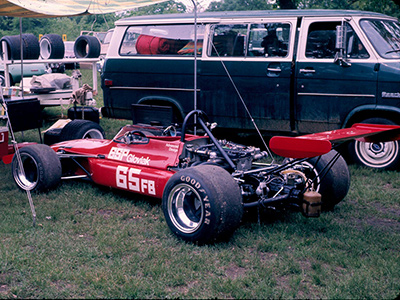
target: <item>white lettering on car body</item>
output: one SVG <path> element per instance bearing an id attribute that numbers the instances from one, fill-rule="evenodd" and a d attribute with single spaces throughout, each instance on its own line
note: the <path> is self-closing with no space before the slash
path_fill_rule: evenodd
<path id="1" fill-rule="evenodd" d="M 134 154 L 131 154 L 129 150 L 116 147 L 112 147 L 108 155 L 108 159 L 118 160 L 121 161 L 125 161 L 129 163 L 137 164 L 142 165 L 149 166 L 150 164 L 151 159 L 148 157 L 139 157 Z"/>
<path id="2" fill-rule="evenodd" d="M 127 166 L 118 166 L 116 170 L 116 184 L 118 188 L 126 189 L 131 191 L 145 193 L 151 195 L 156 195 L 155 186 L 155 181 L 141 178 L 134 175 L 140 175 L 141 171 L 140 169 L 125 167 Z"/>

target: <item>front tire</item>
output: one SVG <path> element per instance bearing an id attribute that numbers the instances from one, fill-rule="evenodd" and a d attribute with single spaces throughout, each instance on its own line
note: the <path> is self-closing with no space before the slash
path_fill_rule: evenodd
<path id="1" fill-rule="evenodd" d="M 22 168 L 16 154 L 13 158 L 11 167 L 14 180 L 20 189 L 36 192 L 41 192 L 46 191 L 55 187 L 60 183 L 62 172 L 61 163 L 56 153 L 51 148 L 46 145 L 40 144 L 22 147 L 19 151 L 23 168 Z"/>
<path id="2" fill-rule="evenodd" d="M 205 165 L 185 169 L 173 175 L 168 182 L 164 190 L 162 202 L 162 207 L 167 224 L 173 233 L 180 238 L 186 241 L 195 242 L 199 244 L 207 244 L 229 238 L 239 225 L 243 214 L 242 199 L 240 189 L 238 185 L 227 171 L 217 166 Z"/>

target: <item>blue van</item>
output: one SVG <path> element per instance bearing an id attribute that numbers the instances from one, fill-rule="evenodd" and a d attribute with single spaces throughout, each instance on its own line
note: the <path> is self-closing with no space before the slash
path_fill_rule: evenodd
<path id="1" fill-rule="evenodd" d="M 255 129 L 242 102 L 246 104 L 255 122 L 263 133 L 297 135 L 348 127 L 355 123 L 400 124 L 400 25 L 396 19 L 385 15 L 371 12 L 338 10 L 276 10 L 268 11 L 217 12 L 199 14 L 197 20 L 197 31 L 194 33 L 194 16 L 190 14 L 174 14 L 132 17 L 117 21 L 101 75 L 104 98 L 103 116 L 112 118 L 139 119 L 145 115 L 137 112 L 146 111 L 150 121 L 167 122 L 179 122 L 194 106 L 194 69 L 196 65 L 197 108 L 205 111 L 212 121 L 218 122 L 218 128 L 245 132 Z M 350 157 L 356 162 L 375 168 L 396 169 L 400 167 L 400 155 L 399 142 L 375 143 L 364 143 L 356 141 L 349 144 L 347 149 Z"/>

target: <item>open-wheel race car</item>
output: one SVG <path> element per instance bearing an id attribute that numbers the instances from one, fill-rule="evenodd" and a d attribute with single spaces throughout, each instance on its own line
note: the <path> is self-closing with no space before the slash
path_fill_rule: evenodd
<path id="1" fill-rule="evenodd" d="M 346 196 L 350 186 L 350 177 L 347 164 L 337 151 L 332 149 L 332 145 L 354 138 L 364 141 L 375 142 L 400 139 L 400 126 L 358 124 L 350 128 L 298 137 L 273 137 L 270 141 L 270 150 L 285 158 L 282 163 L 270 162 L 270 154 L 255 147 L 242 145 L 224 140 L 217 140 L 212 134 L 203 112 L 195 110 L 187 115 L 179 131 L 173 126 L 125 125 L 112 140 L 100 139 L 82 139 L 65 141 L 48 146 L 41 144 L 22 145 L 19 149 L 20 159 L 15 154 L 12 159 L 12 172 L 14 180 L 21 189 L 40 192 L 55 188 L 62 179 L 86 179 L 98 184 L 162 199 L 162 208 L 167 224 L 173 233 L 184 240 L 203 244 L 228 239 L 240 224 L 244 211 L 259 207 L 280 211 L 290 209 L 299 211 L 307 217 L 319 217 L 321 210 L 330 210 Z M 188 125 L 194 118 L 201 134 L 188 134 Z M 11 154 L 3 156 L 3 161 L 11 162 Z"/>

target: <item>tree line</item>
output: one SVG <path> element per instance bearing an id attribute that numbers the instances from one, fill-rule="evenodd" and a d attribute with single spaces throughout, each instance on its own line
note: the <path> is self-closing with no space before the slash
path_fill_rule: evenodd
<path id="1" fill-rule="evenodd" d="M 37 36 L 51 33 L 53 34 L 66 35 L 67 39 L 73 41 L 80 35 L 81 31 L 106 31 L 114 26 L 114 22 L 120 18 L 138 15 L 165 14 L 170 13 L 183 13 L 189 10 L 182 2 L 168 1 L 135 9 L 129 12 L 98 15 L 87 15 L 72 17 L 42 18 L 23 18 L 20 23 L 20 18 L 4 16 L 0 17 L 0 36 L 20 34 L 20 25 L 23 33 L 31 33 Z M 230 0 L 214 1 L 204 8 L 206 1 L 198 0 L 198 7 L 206 11 L 226 11 L 249 10 L 297 9 L 343 9 L 371 11 L 377 12 L 400 18 L 400 0 Z"/>

